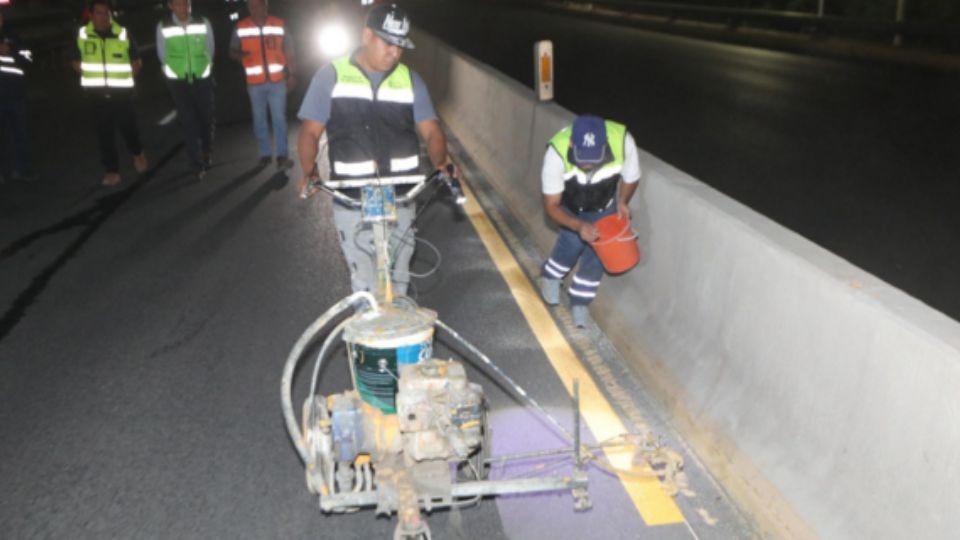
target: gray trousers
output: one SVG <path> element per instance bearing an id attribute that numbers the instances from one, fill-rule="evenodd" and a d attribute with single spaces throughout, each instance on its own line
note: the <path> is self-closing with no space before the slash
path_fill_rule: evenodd
<path id="1" fill-rule="evenodd" d="M 374 236 L 371 224 L 363 224 L 360 210 L 348 208 L 334 202 L 333 207 L 334 223 L 337 229 L 341 248 L 350 272 L 352 291 L 373 291 L 376 286 L 376 257 L 374 249 Z M 392 228 L 390 247 L 394 293 L 398 295 L 406 295 L 410 279 L 409 264 L 414 253 L 416 230 L 413 223 L 416 213 L 416 204 L 412 204 L 397 208 L 397 220 Z"/>

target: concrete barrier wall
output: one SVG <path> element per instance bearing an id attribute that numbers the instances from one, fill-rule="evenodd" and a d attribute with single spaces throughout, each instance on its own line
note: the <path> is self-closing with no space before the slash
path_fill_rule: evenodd
<path id="1" fill-rule="evenodd" d="M 756 519 L 765 536 L 847 538 L 955 538 L 960 527 L 960 354 L 959 324 L 641 150 L 644 177 L 632 206 L 644 256 L 640 266 L 623 276 L 606 278 L 591 312 L 602 328 L 664 402 L 677 426 L 728 489 Z M 547 139 L 575 116 L 555 104 L 536 104 L 531 90 L 423 34 L 417 36 L 418 49 L 407 58 L 429 85 L 438 111 L 545 254 L 556 236 L 544 220 L 540 204 L 539 169 Z"/>

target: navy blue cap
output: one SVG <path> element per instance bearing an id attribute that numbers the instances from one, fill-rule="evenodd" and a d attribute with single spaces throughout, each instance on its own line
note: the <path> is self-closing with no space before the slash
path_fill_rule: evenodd
<path id="1" fill-rule="evenodd" d="M 571 143 L 573 161 L 578 164 L 589 164 L 594 165 L 602 163 L 607 160 L 607 139 L 605 123 L 602 118 L 591 115 L 581 115 L 575 119 L 572 128 Z"/>
<path id="2" fill-rule="evenodd" d="M 415 49 L 414 43 L 409 39 L 410 25 L 410 20 L 407 14 L 395 4 L 380 4 L 373 7 L 368 14 L 365 25 L 386 42 L 407 49 Z"/>

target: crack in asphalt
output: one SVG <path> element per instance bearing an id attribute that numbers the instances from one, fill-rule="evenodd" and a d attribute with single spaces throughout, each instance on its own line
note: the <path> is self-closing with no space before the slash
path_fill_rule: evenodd
<path id="1" fill-rule="evenodd" d="M 155 175 L 183 147 L 183 143 L 178 143 L 168 150 L 152 168 L 122 191 L 96 199 L 93 206 L 71 215 L 52 225 L 27 234 L 11 243 L 0 252 L 0 262 L 11 257 L 41 238 L 77 227 L 86 227 L 73 242 L 69 244 L 57 258 L 34 276 L 30 283 L 17 297 L 0 318 L 0 342 L 2 342 L 24 317 L 30 307 L 45 290 L 53 278 L 81 249 L 111 215 L 152 179 Z"/>

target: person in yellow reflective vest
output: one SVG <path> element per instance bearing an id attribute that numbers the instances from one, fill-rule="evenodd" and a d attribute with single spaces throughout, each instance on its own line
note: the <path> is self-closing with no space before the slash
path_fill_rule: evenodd
<path id="1" fill-rule="evenodd" d="M 550 255 L 541 267 L 541 293 L 545 302 L 552 305 L 559 304 L 561 282 L 567 274 L 573 273 L 568 291 L 573 322 L 578 327 L 585 327 L 589 318 L 588 307 L 595 297 L 605 270 L 591 243 L 600 238 L 594 223 L 615 212 L 621 219 L 630 220 L 629 202 L 637 188 L 641 170 L 635 141 L 624 125 L 592 115 L 581 115 L 550 139 L 544 157 L 541 174 L 542 203 L 546 216 L 559 227 L 558 238 Z"/>
<path id="2" fill-rule="evenodd" d="M 133 158 L 133 164 L 137 173 L 145 173 L 148 163 L 141 144 L 134 106 L 134 79 L 143 66 L 138 50 L 128 31 L 113 20 L 109 0 L 91 0 L 91 21 L 79 29 L 72 64 L 73 68 L 80 76 L 80 82 L 88 100 L 97 132 L 101 158 L 105 173 L 102 179 L 102 185 L 110 186 L 120 183 L 119 161 L 114 139 L 116 130 L 120 131 Z"/>
<path id="3" fill-rule="evenodd" d="M 292 39 L 288 34 L 284 20 L 268 14 L 268 0 L 248 0 L 247 5 L 250 15 L 237 23 L 230 42 L 230 57 L 242 63 L 245 72 L 247 89 L 251 104 L 254 131 L 258 144 L 260 166 L 267 166 L 271 161 L 275 140 L 276 164 L 279 169 L 290 169 L 294 163 L 288 156 L 286 112 L 287 94 L 295 85 L 295 62 Z M 267 124 L 268 110 L 273 132 L 273 140 Z"/>
<path id="4" fill-rule="evenodd" d="M 212 164 L 212 146 L 214 135 L 214 85 L 212 73 L 215 50 L 213 28 L 206 18 L 192 15 L 191 0 L 169 0 L 168 5 L 172 13 L 158 23 L 156 33 L 156 50 L 183 129 L 185 149 L 193 171 L 197 178 L 202 178 Z"/>

